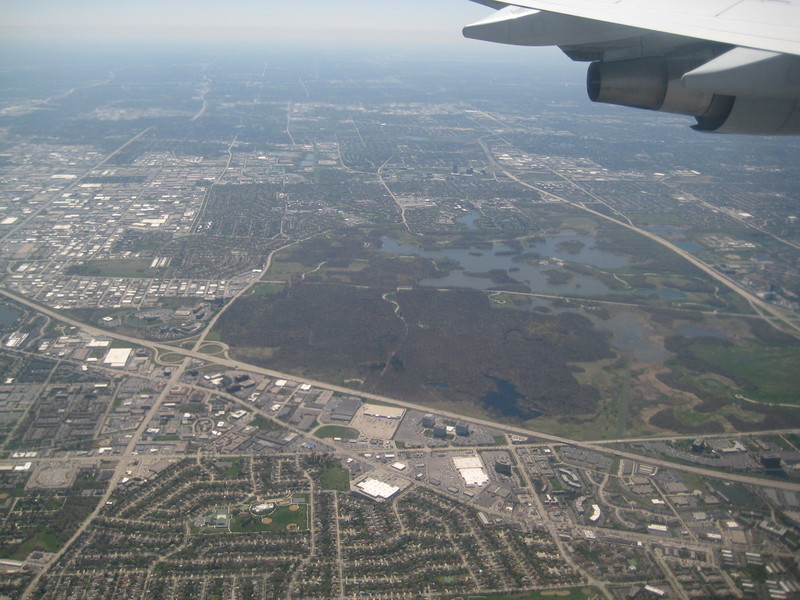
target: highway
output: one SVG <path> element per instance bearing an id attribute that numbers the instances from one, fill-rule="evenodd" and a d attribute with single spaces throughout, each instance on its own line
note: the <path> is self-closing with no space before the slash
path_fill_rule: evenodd
<path id="1" fill-rule="evenodd" d="M 544 168 L 570 184 L 610 210 L 622 219 L 618 219 L 588 207 L 583 202 L 574 202 L 528 183 L 519 178 L 497 162 L 493 154 L 483 139 L 478 139 L 478 143 L 495 169 L 517 184 L 537 192 L 544 197 L 567 204 L 637 233 L 661 245 L 680 256 L 696 267 L 746 300 L 759 315 L 769 314 L 785 326 L 784 331 L 800 338 L 800 325 L 789 316 L 777 307 L 759 298 L 744 288 L 732 279 L 713 268 L 683 249 L 653 233 L 635 226 L 628 217 L 616 210 L 601 199 L 565 175 L 545 165 Z M 496 118 L 482 111 L 476 111 L 485 117 L 505 126 Z M 515 147 L 509 141 L 484 127 L 491 133 L 510 146 Z"/>
<path id="2" fill-rule="evenodd" d="M 742 474 L 722 472 L 698 466 L 677 464 L 666 460 L 643 456 L 630 452 L 606 446 L 609 442 L 580 441 L 539 431 L 530 430 L 472 417 L 466 419 L 463 415 L 449 411 L 435 410 L 436 414 L 455 420 L 467 420 L 473 423 L 526 437 L 532 437 L 548 443 L 570 445 L 634 461 L 641 462 L 664 468 L 669 468 L 738 483 L 771 487 L 795 492 L 800 491 L 800 484 L 786 481 L 774 481 Z M 92 335 L 108 337 L 152 350 L 171 353 L 216 364 L 233 369 L 241 369 L 272 378 L 298 380 L 295 375 L 272 370 L 217 356 L 210 356 L 194 350 L 189 350 L 162 343 L 149 341 L 104 330 L 65 316 L 6 290 L 0 289 L 0 294 L 48 316 L 84 330 Z M 425 412 L 432 412 L 431 407 L 365 392 L 357 391 L 349 388 L 302 377 L 302 381 L 316 387 L 386 403 L 405 408 Z M 615 442 L 627 442 L 626 438 L 612 441 Z"/>
<path id="3" fill-rule="evenodd" d="M 117 483 L 125 474 L 132 460 L 140 458 L 134 452 L 145 431 L 173 387 L 179 383 L 184 372 L 193 358 L 233 369 L 243 369 L 264 376 L 285 379 L 299 379 L 289 374 L 247 364 L 227 358 L 207 355 L 196 350 L 200 343 L 190 350 L 162 343 L 144 340 L 112 332 L 80 322 L 9 291 L 0 289 L 1 295 L 49 317 L 81 329 L 90 335 L 107 337 L 120 341 L 147 348 L 157 357 L 160 351 L 183 356 L 183 360 L 173 370 L 166 384 L 132 436 L 123 453 L 104 457 L 118 462 L 104 494 L 92 512 L 79 526 L 73 535 L 61 548 L 48 564 L 54 565 L 62 555 L 69 550 L 100 513 L 113 494 Z M 564 437 L 469 417 L 471 423 L 538 440 L 540 444 L 565 444 L 637 462 L 737 483 L 768 487 L 800 493 L 800 484 L 782 480 L 768 480 L 743 474 L 722 472 L 700 466 L 676 464 L 667 460 L 643 456 L 607 446 L 614 443 L 633 441 L 626 439 L 594 441 L 578 441 Z M 323 382 L 300 378 L 304 382 L 320 388 L 387 403 L 408 409 L 429 412 L 430 407 L 373 394 L 361 392 Z M 265 411 L 227 393 L 217 392 L 224 397 L 300 434 L 307 433 L 280 421 Z M 37 463 L 76 463 L 97 462 L 101 457 L 57 457 L 31 459 Z M 22 598 L 29 598 L 49 569 L 42 569 L 34 577 L 23 593 Z M 562 555 L 569 557 L 551 521 L 545 518 L 545 522 Z M 336 454 L 356 460 L 365 460 L 359 451 L 336 447 Z M 602 582 L 584 572 L 590 584 L 597 586 L 606 597 L 611 597 Z M 464 419 L 462 415 L 447 411 L 431 411 L 445 418 Z M 430 488 L 430 483 L 417 481 L 401 476 L 413 485 Z M 539 514 L 545 516 L 547 511 L 534 493 Z M 161 460 L 167 458 L 184 459 L 185 455 L 158 455 Z M 531 479 L 525 474 L 526 483 L 533 489 Z M 485 513 L 505 516 L 486 508 Z M 382 466 L 372 460 L 366 460 L 376 467 Z M 510 443 L 506 442 L 505 448 L 513 451 Z M 799 430 L 786 430 L 792 434 Z"/>

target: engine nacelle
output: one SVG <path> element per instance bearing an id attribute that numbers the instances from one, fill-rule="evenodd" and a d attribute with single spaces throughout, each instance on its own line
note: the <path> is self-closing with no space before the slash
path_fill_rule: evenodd
<path id="1" fill-rule="evenodd" d="M 756 135 L 800 135 L 800 99 L 771 99 L 736 97 L 730 109 L 723 119 L 717 119 L 709 120 L 698 117 L 694 130 L 705 132 Z"/>
<path id="2" fill-rule="evenodd" d="M 587 89 L 589 97 L 593 101 L 647 109 L 664 112 L 710 118 L 723 115 L 732 99 L 727 101 L 712 93 L 684 88 L 681 79 L 682 75 L 698 66 L 697 61 L 679 60 L 668 60 L 662 57 L 648 58 L 613 62 L 593 62 L 590 66 L 587 75 Z"/>
<path id="3" fill-rule="evenodd" d="M 587 73 L 587 89 L 589 97 L 592 101 L 678 114 L 694 116 L 698 122 L 693 128 L 702 132 L 733 133 L 756 135 L 800 135 L 800 99 L 778 99 L 739 97 L 686 88 L 680 79 L 683 75 L 699 66 L 701 62 L 683 59 L 666 59 L 662 57 L 647 58 L 610 62 L 592 62 Z"/>

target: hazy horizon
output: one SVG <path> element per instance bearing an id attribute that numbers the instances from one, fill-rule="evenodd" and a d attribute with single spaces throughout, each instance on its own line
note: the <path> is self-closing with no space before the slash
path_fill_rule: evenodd
<path id="1" fill-rule="evenodd" d="M 168 3 L 144 0 L 135 3 L 127 1 L 109 3 L 96 0 L 77 0 L 67 3 L 54 3 L 43 0 L 33 0 L 24 3 L 8 0 L 2 0 L 3 23 L 0 27 L 0 37 L 6 41 L 162 41 L 171 40 L 219 42 L 224 41 L 286 40 L 309 41 L 391 41 L 402 43 L 428 42 L 466 45 L 472 43 L 462 38 L 460 28 L 491 13 L 491 9 L 463 0 L 438 0 L 434 2 L 419 0 L 390 1 L 386 0 L 340 0 L 336 2 L 308 0 L 301 5 L 260 0 L 230 0 L 226 2 L 175 0 Z"/>

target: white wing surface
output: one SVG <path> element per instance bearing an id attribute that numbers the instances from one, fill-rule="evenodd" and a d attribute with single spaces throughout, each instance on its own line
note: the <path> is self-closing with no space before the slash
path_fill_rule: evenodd
<path id="1" fill-rule="evenodd" d="M 800 0 L 507 0 L 472 0 L 497 10 L 493 15 L 464 29 L 465 37 L 500 43 L 530 46 L 558 46 L 573 60 L 592 62 L 586 79 L 590 99 L 594 101 L 694 116 L 698 123 L 693 127 L 701 131 L 766 135 L 800 135 Z"/>
<path id="2" fill-rule="evenodd" d="M 800 3 L 789 0 L 542 0 L 513 0 L 507 4 L 644 29 L 734 45 L 796 55 L 800 55 Z"/>

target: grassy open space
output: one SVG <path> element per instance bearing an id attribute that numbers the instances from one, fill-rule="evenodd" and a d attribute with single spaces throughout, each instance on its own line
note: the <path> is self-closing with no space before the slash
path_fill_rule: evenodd
<path id="1" fill-rule="evenodd" d="M 230 519 L 230 530 L 234 533 L 249 533 L 279 531 L 301 531 L 307 529 L 308 509 L 306 504 L 279 506 L 269 515 L 253 515 L 248 512 L 243 512 Z"/>
<path id="2" fill-rule="evenodd" d="M 350 487 L 349 482 L 349 472 L 334 461 L 331 461 L 324 466 L 322 477 L 322 486 L 324 490 L 349 491 Z"/>
<path id="3" fill-rule="evenodd" d="M 694 344 L 691 351 L 699 357 L 728 371 L 733 372 L 755 384 L 757 389 L 742 392 L 746 397 L 763 402 L 800 405 L 800 398 L 797 393 L 800 377 L 796 370 L 800 362 L 800 347 L 778 347 L 756 348 L 749 346 L 733 346 L 723 347 Z"/>
<path id="4" fill-rule="evenodd" d="M 247 295 L 268 295 L 280 293 L 284 290 L 286 284 L 278 283 L 257 283 L 250 288 Z"/>
<path id="5" fill-rule="evenodd" d="M 208 332 L 205 336 L 204 341 L 209 342 L 217 342 L 221 341 L 221 337 L 218 331 L 214 330 Z"/>
<path id="6" fill-rule="evenodd" d="M 233 478 L 239 478 L 241 475 L 241 458 L 236 458 L 228 461 L 221 461 L 220 466 L 224 466 L 223 472 L 226 477 Z"/>
<path id="7" fill-rule="evenodd" d="M 528 183 L 562 181 L 562 177 L 550 171 L 542 171 L 538 172 L 527 172 L 519 176 L 519 179 Z"/>
<path id="8" fill-rule="evenodd" d="M 161 274 L 161 269 L 150 269 L 151 259 L 112 259 L 108 260 L 90 260 L 81 265 L 73 267 L 75 274 L 101 277 L 125 277 L 129 278 L 146 277 L 157 277 Z"/>
<path id="9" fill-rule="evenodd" d="M 178 364 L 182 362 L 185 357 L 184 355 L 172 352 L 164 352 L 159 354 L 158 358 L 161 362 L 173 364 Z"/>
<path id="10" fill-rule="evenodd" d="M 29 538 L 19 546 L 11 557 L 12 560 L 24 560 L 31 552 L 36 551 L 55 552 L 59 550 L 62 545 L 56 536 L 43 530 L 38 532 L 33 536 Z"/>
<path id="11" fill-rule="evenodd" d="M 224 345 L 219 343 L 212 342 L 210 343 L 205 343 L 199 347 L 199 352 L 206 354 L 212 355 L 224 355 L 226 349 Z"/>
<path id="12" fill-rule="evenodd" d="M 190 337 L 171 341 L 165 342 L 166 345 L 174 346 L 174 347 L 190 349 L 194 346 L 194 344 L 199 338 L 199 336 L 195 335 Z"/>
<path id="13" fill-rule="evenodd" d="M 358 430 L 348 427 L 332 425 L 327 425 L 319 428 L 315 433 L 316 436 L 320 438 L 333 438 L 352 439 L 356 439 L 360 436 Z"/>

